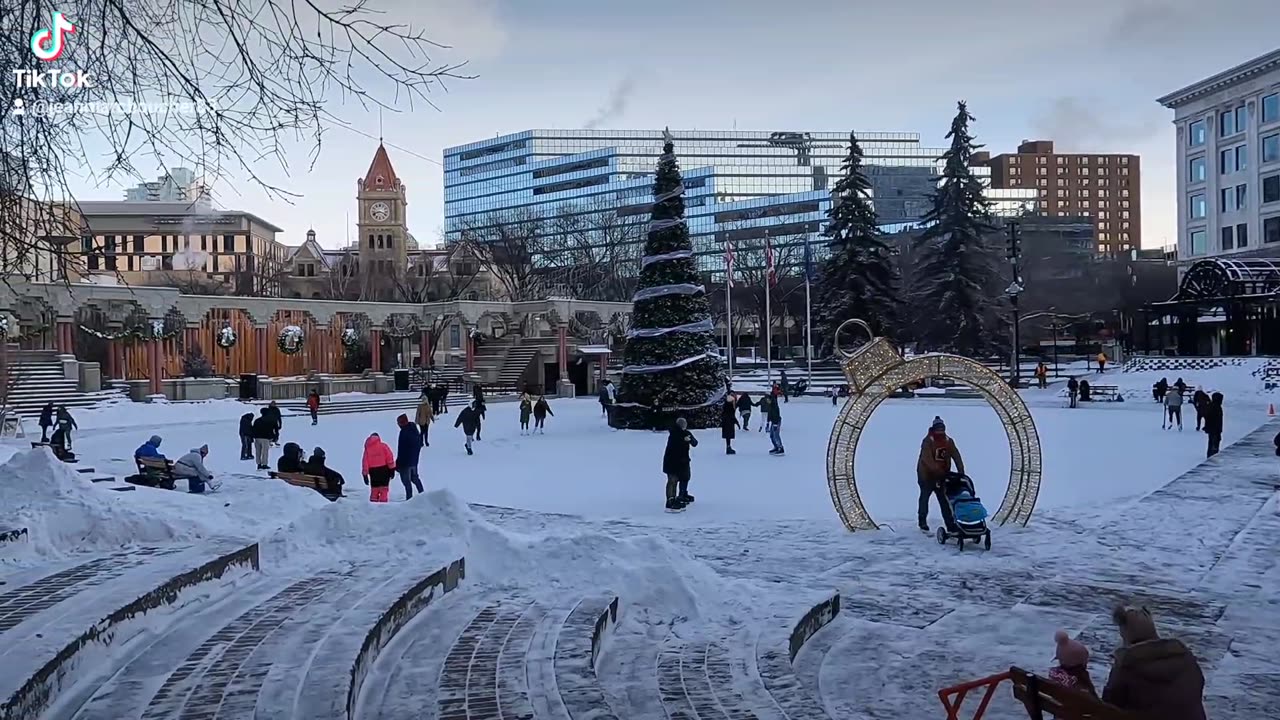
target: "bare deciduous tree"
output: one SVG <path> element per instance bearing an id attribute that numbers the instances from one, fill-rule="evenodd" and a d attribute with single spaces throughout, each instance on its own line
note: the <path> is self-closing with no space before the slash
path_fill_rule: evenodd
<path id="1" fill-rule="evenodd" d="M 293 195 L 264 178 L 265 160 L 287 171 L 285 143 L 306 142 L 315 158 L 326 129 L 345 123 L 330 112 L 334 102 L 354 100 L 366 108 L 430 104 L 429 93 L 448 78 L 460 78 L 459 65 L 431 60 L 443 46 L 361 1 L 348 5 L 280 0 L 76 0 L 7 0 L 0 16 L 0 67 L 19 70 L 36 67 L 27 39 L 48 24 L 55 9 L 77 24 L 76 33 L 68 38 L 59 65 L 88 82 L 34 84 L 20 74 L 0 85 L 0 241 L 6 266 L 27 280 L 49 254 L 54 265 L 75 261 L 65 243 L 47 241 L 48 228 L 59 223 L 65 208 L 77 206 L 72 186 L 87 177 L 97 184 L 141 176 L 136 160 L 197 168 L 215 186 L 248 180 L 275 197 L 288 199 Z M 34 203 L 27 212 L 13 212 L 24 198 Z"/>
<path id="2" fill-rule="evenodd" d="M 500 285 L 512 301 L 536 299 L 545 293 L 542 279 L 535 270 L 534 260 L 543 254 L 551 231 L 548 222 L 534 210 L 523 208 L 509 211 L 492 213 L 465 220 L 459 238 L 471 248 L 480 263 Z"/>

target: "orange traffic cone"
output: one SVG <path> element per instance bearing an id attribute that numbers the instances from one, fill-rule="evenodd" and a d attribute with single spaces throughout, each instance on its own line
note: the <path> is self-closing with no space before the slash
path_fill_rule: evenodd
<path id="1" fill-rule="evenodd" d="M 1268 416 L 1273 417 L 1276 415 L 1274 403 L 1270 403 L 1268 410 Z"/>

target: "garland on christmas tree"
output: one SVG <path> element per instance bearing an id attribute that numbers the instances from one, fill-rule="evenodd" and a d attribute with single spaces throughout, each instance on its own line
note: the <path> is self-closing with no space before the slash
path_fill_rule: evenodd
<path id="1" fill-rule="evenodd" d="M 677 415 L 685 417 L 693 429 L 719 425 L 719 404 L 726 393 L 726 383 L 712 329 L 709 300 L 696 265 L 684 215 L 683 186 L 671 136 L 667 132 L 656 172 L 652 213 L 637 287 L 617 403 L 611 417 L 612 426 L 622 428 L 662 428 Z"/>

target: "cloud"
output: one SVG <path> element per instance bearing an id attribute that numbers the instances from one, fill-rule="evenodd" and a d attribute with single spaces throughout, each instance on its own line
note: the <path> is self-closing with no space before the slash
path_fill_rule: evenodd
<path id="1" fill-rule="evenodd" d="M 616 119 L 624 113 L 636 87 L 636 82 L 633 76 L 627 75 L 612 88 L 605 103 L 597 109 L 593 116 L 584 122 L 583 127 L 587 129 L 593 129 L 598 128 Z"/>

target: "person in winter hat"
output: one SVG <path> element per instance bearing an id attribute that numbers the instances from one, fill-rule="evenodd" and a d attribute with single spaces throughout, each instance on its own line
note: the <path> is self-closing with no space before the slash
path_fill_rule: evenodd
<path id="1" fill-rule="evenodd" d="M 1131 711 L 1144 720 L 1207 720 L 1203 702 L 1204 677 L 1196 658 L 1182 642 L 1176 639 L 1161 639 L 1149 611 L 1145 608 L 1131 608 L 1120 606 L 1113 611 L 1112 619 L 1121 637 L 1122 645 L 1115 650 L 1113 663 L 1101 700 L 1124 710 Z"/>
<path id="2" fill-rule="evenodd" d="M 373 433 L 365 440 L 362 458 L 362 476 L 365 484 L 370 486 L 370 502 L 384 503 L 389 501 L 389 485 L 392 477 L 395 473 L 396 464 L 393 452 L 387 444 L 382 441 L 378 433 Z"/>
<path id="3" fill-rule="evenodd" d="M 208 471 L 203 461 L 210 451 L 207 444 L 198 448 L 194 448 L 174 462 L 173 473 L 175 477 L 188 479 L 189 493 L 198 494 L 204 493 L 207 486 L 215 491 L 221 486 L 213 481 L 213 474 Z"/>
<path id="4" fill-rule="evenodd" d="M 63 436 L 63 446 L 69 451 L 72 447 L 72 431 L 79 427 L 65 406 L 61 405 L 56 408 L 55 417 L 56 433 L 60 432 Z"/>
<path id="5" fill-rule="evenodd" d="M 422 445 L 421 435 L 415 423 L 409 421 L 407 415 L 402 414 L 397 417 L 397 423 L 400 428 L 395 466 L 406 492 L 406 499 L 411 499 L 415 488 L 420 493 L 424 492 L 419 473 L 418 466 Z"/>
<path id="6" fill-rule="evenodd" d="M 1070 688 L 1085 692 L 1096 698 L 1097 693 L 1088 671 L 1089 651 L 1082 643 L 1073 639 L 1063 630 L 1058 630 L 1054 636 L 1056 648 L 1055 657 L 1058 664 L 1049 670 L 1048 679 Z"/>
<path id="7" fill-rule="evenodd" d="M 1077 406 L 1079 391 L 1079 381 L 1074 377 L 1070 377 L 1067 383 L 1067 387 L 1069 399 L 1069 407 L 1076 408 Z"/>
<path id="8" fill-rule="evenodd" d="M 1224 423 L 1223 410 L 1223 395 L 1219 392 L 1214 392 L 1204 413 L 1204 430 L 1208 436 L 1207 457 L 1211 457 L 1219 453 Z"/>
<path id="9" fill-rule="evenodd" d="M 1183 394 L 1176 389 L 1174 391 L 1166 393 L 1164 403 L 1167 416 L 1162 424 L 1162 428 L 1167 426 L 1170 430 L 1174 427 L 1175 421 L 1179 431 L 1182 431 L 1182 416 Z"/>
<path id="10" fill-rule="evenodd" d="M 274 399 L 262 412 L 274 421 L 274 431 L 271 440 L 273 444 L 278 444 L 280 433 L 282 429 L 282 413 Z"/>
<path id="11" fill-rule="evenodd" d="M 478 434 L 480 426 L 480 416 L 474 407 L 475 402 L 464 407 L 459 413 L 455 421 L 455 428 L 462 427 L 465 435 L 465 448 L 468 455 L 474 455 L 472 446 L 473 437 Z"/>
<path id="12" fill-rule="evenodd" d="M 303 466 L 303 471 L 309 475 L 324 477 L 332 485 L 341 489 L 345 482 L 343 476 L 337 471 L 327 467 L 325 451 L 319 447 L 315 447 L 311 456 Z"/>
<path id="13" fill-rule="evenodd" d="M 1193 394 L 1192 401 L 1196 416 L 1196 430 L 1201 432 L 1205 413 L 1210 403 L 1210 396 L 1201 389 L 1197 389 Z"/>
<path id="14" fill-rule="evenodd" d="M 283 473 L 299 473 L 303 472 L 304 451 L 297 443 L 289 442 L 284 445 L 281 456 L 277 462 L 277 471 Z"/>
<path id="15" fill-rule="evenodd" d="M 780 456 L 785 454 L 785 449 L 781 435 L 781 424 L 780 405 L 776 396 L 769 398 L 768 406 L 764 408 L 767 422 L 769 436 L 773 447 L 769 452 L 769 455 Z"/>
<path id="16" fill-rule="evenodd" d="M 549 405 L 544 396 L 540 396 L 533 406 L 534 426 L 534 430 L 540 434 L 545 434 L 545 421 L 548 415 L 554 416 L 554 414 L 550 409 Z"/>
<path id="17" fill-rule="evenodd" d="M 956 530 L 950 505 L 945 496 L 944 487 L 945 481 L 954 461 L 958 473 L 964 475 L 964 465 L 963 460 L 953 440 L 946 434 L 946 425 L 940 417 L 935 416 L 925 437 L 922 442 L 917 465 L 917 477 L 919 489 L 918 506 L 918 522 L 920 529 L 927 532 L 929 528 L 927 520 L 930 495 L 936 497 L 947 529 L 951 531 Z"/>
<path id="18" fill-rule="evenodd" d="M 735 413 L 736 407 L 735 400 L 733 395 L 726 395 L 722 405 L 721 420 L 721 424 L 722 437 L 725 441 L 726 451 L 726 455 L 733 455 L 737 453 L 732 446 L 732 441 L 735 437 L 738 424 L 738 420 Z"/>
<path id="19" fill-rule="evenodd" d="M 687 428 L 687 420 L 683 417 L 679 417 L 670 429 L 663 457 L 662 469 L 666 477 L 666 509 L 672 511 L 683 510 L 686 506 L 694 501 L 694 497 L 687 492 L 691 476 L 690 448 L 698 446 L 697 439 Z"/>
<path id="20" fill-rule="evenodd" d="M 254 416 L 252 412 L 243 414 L 240 418 L 239 423 L 238 433 L 241 445 L 240 448 L 240 460 L 249 460 L 254 459 L 253 436 L 253 430 Z"/>

